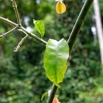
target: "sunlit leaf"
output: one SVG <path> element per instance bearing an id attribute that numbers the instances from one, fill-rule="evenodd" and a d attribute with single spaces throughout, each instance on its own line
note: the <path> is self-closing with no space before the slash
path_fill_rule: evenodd
<path id="1" fill-rule="evenodd" d="M 40 33 L 42 37 L 43 37 L 45 33 L 45 29 L 44 22 L 41 20 L 33 20 L 36 30 Z"/>
<path id="2" fill-rule="evenodd" d="M 51 81 L 57 86 L 59 86 L 59 82 L 60 83 L 63 81 L 64 75 L 67 69 L 67 59 L 69 55 L 69 48 L 67 42 L 63 39 L 59 40 L 61 41 L 55 41 L 57 40 L 50 39 L 47 44 L 46 47 L 45 53 L 44 56 L 44 66 L 46 73 L 46 75 L 49 79 Z"/>

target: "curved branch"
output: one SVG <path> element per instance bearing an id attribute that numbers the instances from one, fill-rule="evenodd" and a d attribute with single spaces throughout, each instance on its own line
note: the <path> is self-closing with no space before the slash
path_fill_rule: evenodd
<path id="1" fill-rule="evenodd" d="M 16 47 L 14 48 L 14 52 L 17 52 L 20 48 L 24 41 L 27 39 L 28 35 L 25 35 L 20 41 Z"/>
<path id="2" fill-rule="evenodd" d="M 75 23 L 69 38 L 68 40 L 68 44 L 70 48 L 70 53 L 75 42 L 81 27 L 83 23 L 87 13 L 88 13 L 89 9 L 91 6 L 93 2 L 93 0 L 86 0 L 82 8 L 78 17 L 76 21 L 76 23 Z"/>
<path id="3" fill-rule="evenodd" d="M 20 25 L 19 28 L 20 29 L 21 29 L 29 35 L 29 36 L 43 44 L 46 45 L 47 42 L 41 38 L 32 33 L 28 32 L 24 27 Z M 0 16 L 0 20 L 1 20 L 7 23 L 8 24 L 12 25 L 13 26 L 18 26 L 18 24 L 11 21 L 7 19 Z"/>
<path id="4" fill-rule="evenodd" d="M 21 30 L 23 30 L 25 32 L 30 36 L 36 40 L 40 42 L 45 45 L 46 45 L 47 42 L 41 38 L 32 33 L 28 32 L 23 26 L 21 26 Z"/>
<path id="5" fill-rule="evenodd" d="M 4 37 L 10 33 L 14 31 L 18 28 L 18 24 L 17 26 L 5 33 L 1 35 L 0 34 L 0 38 Z"/>
<path id="6" fill-rule="evenodd" d="M 1 20 L 8 24 L 12 26 L 16 26 L 19 25 L 15 23 L 10 20 L 0 16 L 0 20 Z"/>
<path id="7" fill-rule="evenodd" d="M 18 24 L 21 25 L 21 22 L 19 14 L 17 7 L 16 1 L 15 0 L 11 0 L 12 2 L 12 3 L 15 13 L 17 21 Z"/>

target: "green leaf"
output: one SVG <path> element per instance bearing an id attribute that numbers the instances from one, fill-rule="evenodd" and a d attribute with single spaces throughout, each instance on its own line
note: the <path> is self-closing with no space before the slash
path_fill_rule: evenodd
<path id="1" fill-rule="evenodd" d="M 33 20 L 36 30 L 40 33 L 42 37 L 43 37 L 45 33 L 45 29 L 44 22 L 41 20 Z"/>
<path id="2" fill-rule="evenodd" d="M 57 86 L 59 86 L 59 82 L 60 83 L 63 81 L 64 75 L 67 69 L 67 59 L 69 56 L 69 48 L 67 42 L 63 39 L 59 40 L 61 41 L 58 41 L 51 39 L 47 42 L 46 47 L 46 48 L 44 56 L 44 66 L 46 73 L 46 75 L 49 79 L 51 81 Z"/>
<path id="3" fill-rule="evenodd" d="M 46 92 L 42 94 L 41 101 L 42 101 L 44 97 L 49 93 L 47 92 Z"/>

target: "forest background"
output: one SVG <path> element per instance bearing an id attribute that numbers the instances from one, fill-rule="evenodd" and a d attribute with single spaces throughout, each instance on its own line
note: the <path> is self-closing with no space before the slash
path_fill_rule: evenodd
<path id="1" fill-rule="evenodd" d="M 45 47 L 41 44 L 29 37 L 24 43 L 18 52 L 13 52 L 13 50 L 24 35 L 19 32 L 14 32 L 4 38 L 0 39 L 0 103 L 40 103 L 40 101 L 42 94 L 51 88 L 52 83 L 46 77 L 43 65 L 43 58 Z M 99 45 L 96 31 L 94 34 L 91 30 L 94 26 L 95 28 L 94 11 L 92 6 L 86 17 L 84 24 L 81 29 L 78 37 L 72 52 L 68 61 L 68 69 L 65 76 L 64 80 L 58 92 L 61 103 L 103 103 L 103 85 L 102 81 L 103 76 L 100 61 L 100 56 Z M 83 5 L 83 0 L 63 0 L 67 7 L 66 13 L 59 15 L 55 12 L 55 8 L 56 2 L 53 0 L 16 0 L 22 21 L 23 25 L 27 28 L 28 31 L 31 31 L 39 35 L 34 28 L 33 19 L 37 20 L 41 19 L 44 20 L 46 29 L 46 34 L 44 37 L 45 40 L 48 40 L 50 38 L 58 40 L 64 38 L 67 40 L 78 15 Z M 7 0 L 0 0 L 0 16 L 6 17 L 13 21 L 16 21 L 15 15 L 12 6 L 11 2 Z M 11 29 L 11 27 L 0 20 L 0 35 L 7 31 Z M 101 15 L 103 15 L 103 1 L 99 0 L 100 6 Z M 45 103 L 47 98 L 46 96 L 42 102 Z"/>

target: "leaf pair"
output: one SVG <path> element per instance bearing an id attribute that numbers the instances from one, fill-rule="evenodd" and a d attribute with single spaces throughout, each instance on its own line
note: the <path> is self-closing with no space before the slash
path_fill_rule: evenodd
<path id="1" fill-rule="evenodd" d="M 46 73 L 46 75 L 49 79 L 51 81 L 57 86 L 59 86 L 59 82 L 60 83 L 63 81 L 64 75 L 67 69 L 67 59 L 69 56 L 69 50 L 67 42 L 63 39 L 59 40 L 61 41 L 58 41 L 51 39 L 47 42 L 46 47 L 46 48 L 44 56 L 44 66 Z M 35 27 L 37 30 L 41 35 L 43 37 L 45 33 L 45 28 L 44 24 L 42 20 L 36 20 L 36 21 L 34 20 Z"/>

